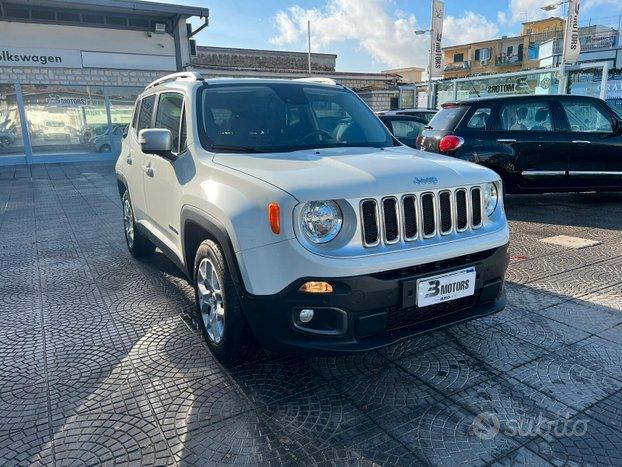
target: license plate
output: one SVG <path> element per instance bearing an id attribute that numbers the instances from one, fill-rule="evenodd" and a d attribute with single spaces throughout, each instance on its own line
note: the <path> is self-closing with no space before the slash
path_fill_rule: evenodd
<path id="1" fill-rule="evenodd" d="M 423 307 L 428 306 L 474 295 L 475 291 L 476 271 L 474 266 L 466 269 L 440 275 L 425 278 L 417 280 L 417 307 Z"/>

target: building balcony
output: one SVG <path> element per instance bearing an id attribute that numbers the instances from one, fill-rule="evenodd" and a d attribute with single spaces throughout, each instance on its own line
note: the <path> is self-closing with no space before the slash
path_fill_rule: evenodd
<path id="1" fill-rule="evenodd" d="M 509 56 L 505 55 L 496 58 L 495 63 L 496 66 L 510 66 L 521 65 L 523 61 L 523 55 L 514 54 Z"/>
<path id="2" fill-rule="evenodd" d="M 444 71 L 454 71 L 469 70 L 471 67 L 470 61 L 463 61 L 461 62 L 455 62 L 446 64 L 444 68 Z"/>

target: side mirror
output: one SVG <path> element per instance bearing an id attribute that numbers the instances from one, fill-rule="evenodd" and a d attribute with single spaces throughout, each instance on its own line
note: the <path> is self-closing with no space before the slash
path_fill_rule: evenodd
<path id="1" fill-rule="evenodd" d="M 613 134 L 616 136 L 622 135 L 622 120 L 621 120 L 618 118 L 617 117 L 614 121 L 613 126 Z"/>
<path id="2" fill-rule="evenodd" d="M 140 143 L 142 152 L 149 154 L 154 154 L 169 160 L 175 160 L 176 156 L 172 152 L 172 134 L 170 130 L 158 128 L 159 129 L 144 129 L 139 132 L 138 142 Z"/>

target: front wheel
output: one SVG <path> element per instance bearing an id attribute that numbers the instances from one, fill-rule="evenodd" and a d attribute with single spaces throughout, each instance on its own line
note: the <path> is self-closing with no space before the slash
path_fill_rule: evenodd
<path id="1" fill-rule="evenodd" d="M 223 363 L 234 363 L 248 359 L 255 352 L 255 343 L 244 317 L 234 284 L 220 248 L 216 243 L 210 240 L 205 240 L 198 248 L 195 259 L 194 268 L 195 289 L 197 308 L 197 320 L 205 340 L 213 355 Z"/>

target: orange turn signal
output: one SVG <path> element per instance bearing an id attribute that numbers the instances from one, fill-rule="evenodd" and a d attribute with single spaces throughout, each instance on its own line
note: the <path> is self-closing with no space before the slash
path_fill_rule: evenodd
<path id="1" fill-rule="evenodd" d="M 278 235 L 281 231 L 280 216 L 280 207 L 278 203 L 270 203 L 268 206 L 268 217 L 271 229 L 273 233 Z"/>
<path id="2" fill-rule="evenodd" d="M 333 293 L 333 287 L 329 283 L 321 281 L 309 281 L 301 285 L 298 292 L 309 293 Z"/>

